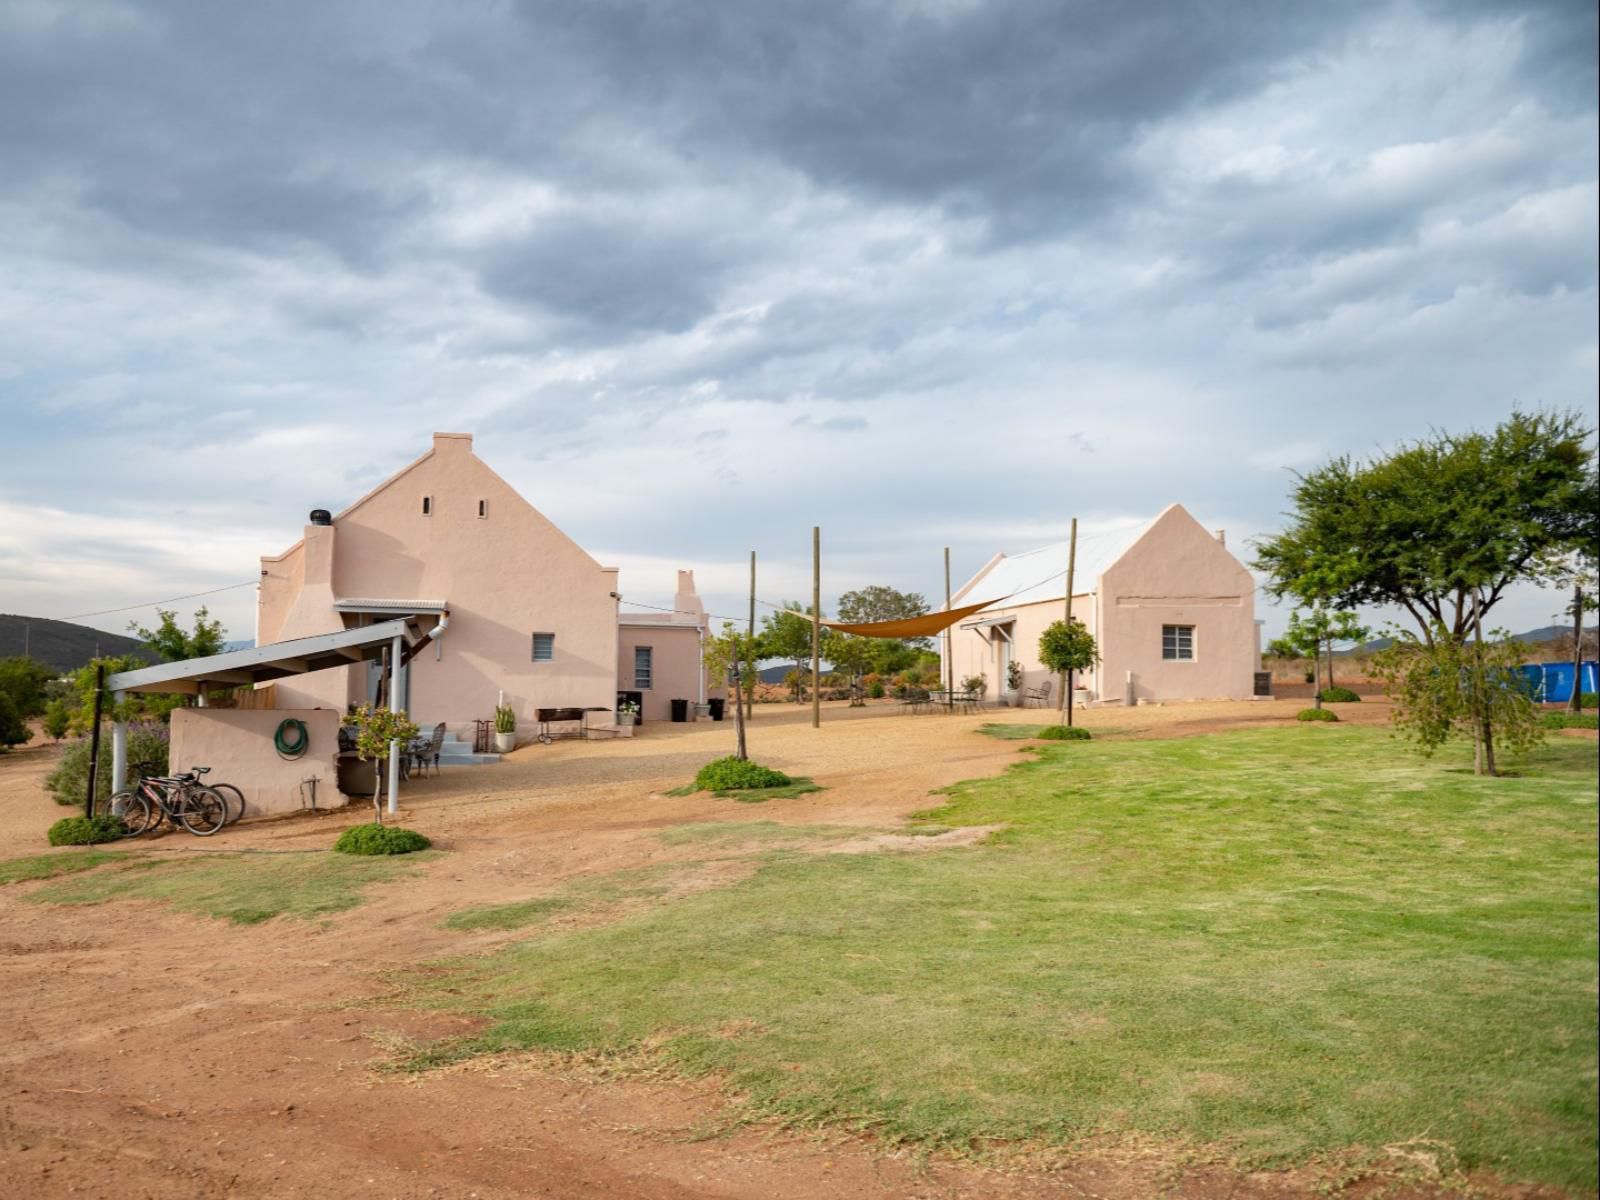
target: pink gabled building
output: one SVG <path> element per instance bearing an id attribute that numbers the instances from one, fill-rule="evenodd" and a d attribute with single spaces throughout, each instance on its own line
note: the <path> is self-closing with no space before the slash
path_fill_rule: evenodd
<path id="1" fill-rule="evenodd" d="M 705 620 L 690 571 L 679 572 L 676 612 L 661 615 L 647 641 L 635 635 L 636 618 L 620 615 L 618 568 L 603 566 L 541 514 L 474 453 L 470 433 L 435 433 L 431 450 L 336 515 L 316 510 L 299 541 L 280 554 L 262 558 L 257 621 L 257 645 L 323 634 L 412 614 L 445 625 L 401 676 L 399 703 L 424 728 L 442 721 L 460 733 L 475 719 L 490 718 L 500 697 L 517 711 L 519 730 L 525 738 L 540 708 L 597 708 L 603 724 L 624 692 L 643 692 L 644 718 L 665 717 L 669 699 L 704 700 L 706 691 L 699 651 Z M 276 683 L 276 708 L 344 708 L 375 696 L 380 674 L 377 663 L 353 663 L 350 667 L 297 676 Z"/>
<path id="2" fill-rule="evenodd" d="M 1226 546 L 1224 533 L 1207 531 L 1179 504 L 1171 504 L 1151 522 L 1080 539 L 1076 558 L 1071 612 L 1095 637 L 1101 660 L 1097 669 L 1074 676 L 1080 702 L 1250 698 L 1258 693 L 1260 634 L 1254 611 L 1255 580 Z M 1039 638 L 1047 626 L 1064 617 L 1068 546 L 1065 542 L 1015 555 L 997 554 L 952 597 L 952 607 L 993 598 L 995 605 L 958 624 L 939 648 L 949 655 L 957 684 L 967 677 L 984 676 L 990 699 L 1006 693 L 1011 662 L 1020 665 L 1022 692 L 1051 683 L 1053 703 L 1060 704 L 1059 680 L 1038 661 Z"/>

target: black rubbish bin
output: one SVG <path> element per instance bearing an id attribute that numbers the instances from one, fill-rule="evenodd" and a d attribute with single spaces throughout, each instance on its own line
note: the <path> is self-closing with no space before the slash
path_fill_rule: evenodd
<path id="1" fill-rule="evenodd" d="M 672 699 L 670 702 L 671 722 L 682 723 L 687 721 L 689 700 L 685 699 Z"/>
<path id="2" fill-rule="evenodd" d="M 724 720 L 725 700 L 722 698 L 710 698 L 708 701 L 710 717 L 715 721 L 720 721 Z"/>

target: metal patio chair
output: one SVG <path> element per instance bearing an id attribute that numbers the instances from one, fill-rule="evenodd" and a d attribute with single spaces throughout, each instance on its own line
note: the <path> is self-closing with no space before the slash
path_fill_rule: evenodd
<path id="1" fill-rule="evenodd" d="M 1025 704 L 1036 704 L 1041 707 L 1048 705 L 1053 688 L 1053 680 L 1047 678 L 1039 687 L 1026 690 L 1024 694 Z"/>

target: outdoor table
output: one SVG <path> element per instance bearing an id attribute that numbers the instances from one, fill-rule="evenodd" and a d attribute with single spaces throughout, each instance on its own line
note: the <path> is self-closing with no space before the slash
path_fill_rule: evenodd
<path id="1" fill-rule="evenodd" d="M 937 689 L 930 692 L 931 703 L 952 712 L 959 706 L 967 710 L 974 710 L 981 706 L 981 698 L 979 694 L 971 691 L 959 691 L 953 692 L 946 689 Z"/>

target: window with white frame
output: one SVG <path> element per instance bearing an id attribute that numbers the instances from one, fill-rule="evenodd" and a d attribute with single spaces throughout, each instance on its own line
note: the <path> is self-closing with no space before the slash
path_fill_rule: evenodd
<path id="1" fill-rule="evenodd" d="M 653 648 L 648 646 L 637 646 L 634 650 L 634 689 L 648 689 L 652 688 L 653 664 Z"/>
<path id="2" fill-rule="evenodd" d="M 547 661 L 552 661 L 554 656 L 554 633 L 536 633 L 532 634 L 532 661 L 536 662 Z"/>
<path id="3" fill-rule="evenodd" d="M 1194 627 L 1190 625 L 1162 625 L 1162 659 L 1170 661 L 1189 661 L 1194 659 Z"/>

